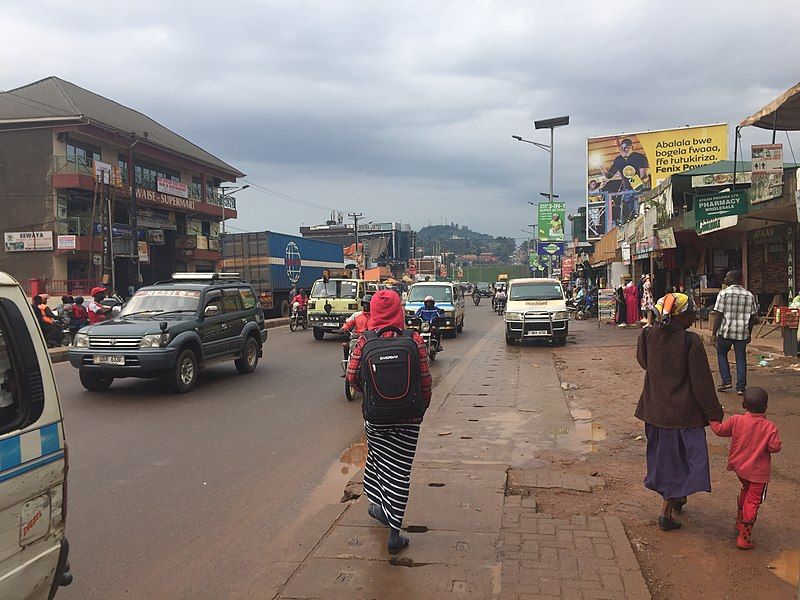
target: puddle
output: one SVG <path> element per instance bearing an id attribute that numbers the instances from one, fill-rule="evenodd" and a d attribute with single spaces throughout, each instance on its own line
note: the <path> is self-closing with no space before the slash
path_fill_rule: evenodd
<path id="1" fill-rule="evenodd" d="M 597 452 L 598 448 L 597 442 L 601 442 L 607 438 L 607 431 L 604 425 L 595 421 L 595 418 L 590 410 L 576 408 L 570 410 L 574 424 L 574 431 L 565 431 L 562 429 L 556 432 L 558 446 L 579 453 L 590 453 Z"/>
<path id="2" fill-rule="evenodd" d="M 795 587 L 800 586 L 800 550 L 788 550 L 780 553 L 778 557 L 769 564 L 770 572 Z"/>

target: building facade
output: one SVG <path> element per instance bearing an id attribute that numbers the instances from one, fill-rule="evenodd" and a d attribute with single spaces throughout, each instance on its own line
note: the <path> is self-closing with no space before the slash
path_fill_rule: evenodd
<path id="1" fill-rule="evenodd" d="M 373 223 L 359 224 L 358 231 L 359 244 L 364 244 L 364 250 L 373 266 L 381 266 L 406 265 L 409 259 L 413 258 L 412 254 L 414 233 L 409 224 L 392 223 Z M 345 246 L 353 244 L 355 240 L 355 232 L 352 224 L 331 222 L 327 224 L 299 228 L 302 237 L 322 240 L 341 244 Z"/>
<path id="2" fill-rule="evenodd" d="M 219 258 L 220 221 L 237 216 L 235 200 L 221 192 L 222 182 L 235 182 L 243 173 L 141 113 L 59 78 L 52 77 L 0 94 L 0 201 L 4 246 L 0 256 L 0 268 L 35 290 L 55 295 L 84 293 L 101 281 L 124 294 L 130 287 L 165 279 L 176 271 L 212 271 Z"/>

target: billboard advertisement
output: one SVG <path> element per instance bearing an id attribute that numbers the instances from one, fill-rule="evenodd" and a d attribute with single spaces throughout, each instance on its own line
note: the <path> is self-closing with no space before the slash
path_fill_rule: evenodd
<path id="1" fill-rule="evenodd" d="M 549 202 L 538 204 L 538 239 L 542 241 L 563 241 L 565 237 L 566 202 Z"/>
<path id="2" fill-rule="evenodd" d="M 53 231 L 26 231 L 24 232 L 8 232 L 4 234 L 5 252 L 11 252 L 40 251 L 53 251 Z"/>
<path id="3" fill-rule="evenodd" d="M 638 214 L 640 197 L 671 175 L 725 159 L 727 159 L 728 124 L 721 124 L 588 138 L 587 146 L 587 239 L 597 240 L 610 230 L 623 224 L 632 219 Z"/>

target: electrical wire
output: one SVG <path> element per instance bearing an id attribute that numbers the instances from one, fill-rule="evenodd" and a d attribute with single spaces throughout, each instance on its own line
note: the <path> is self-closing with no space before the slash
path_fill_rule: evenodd
<path id="1" fill-rule="evenodd" d="M 252 187 L 274 197 L 307 207 L 322 210 L 345 213 L 348 210 L 319 204 L 294 197 L 260 185 L 246 179 L 241 180 Z"/>

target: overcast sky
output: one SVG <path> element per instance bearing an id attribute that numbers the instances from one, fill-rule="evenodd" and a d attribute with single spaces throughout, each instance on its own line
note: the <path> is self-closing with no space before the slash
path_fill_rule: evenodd
<path id="1" fill-rule="evenodd" d="M 438 1 L 195 1 L 77 2 L 0 2 L 0 89 L 11 89 L 53 74 L 141 111 L 247 173 L 247 180 L 304 202 L 299 204 L 252 188 L 239 194 L 240 218 L 231 225 L 246 230 L 268 229 L 297 234 L 299 225 L 325 222 L 330 211 L 308 205 L 363 212 L 366 220 L 410 222 L 415 228 L 451 220 L 483 232 L 522 238 L 521 228 L 535 221 L 534 208 L 526 203 L 548 187 L 548 153 L 510 138 L 515 133 L 545 143 L 547 132 L 534 132 L 532 120 L 569 114 L 572 124 L 555 132 L 555 190 L 574 210 L 583 199 L 587 136 L 721 122 L 737 123 L 798 82 L 800 3 L 795 0 L 756 3 L 739 1 L 702 2 Z M 743 135 L 748 159 L 750 142 L 769 142 L 769 133 L 752 129 Z M 800 136 L 791 138 L 800 156 Z"/>

